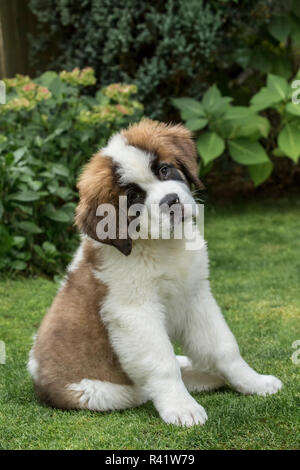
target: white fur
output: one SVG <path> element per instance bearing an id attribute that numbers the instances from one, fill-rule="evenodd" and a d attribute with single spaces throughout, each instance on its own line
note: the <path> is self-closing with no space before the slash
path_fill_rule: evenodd
<path id="1" fill-rule="evenodd" d="M 79 266 L 79 265 L 83 259 L 83 249 L 82 244 L 80 244 L 74 256 L 72 261 L 67 268 L 68 273 L 69 272 L 73 272 L 77 270 Z M 64 283 L 62 286 L 63 287 Z"/>
<path id="2" fill-rule="evenodd" d="M 242 359 L 237 343 L 224 318 L 210 290 L 209 281 L 208 257 L 205 244 L 197 251 L 186 251 L 186 240 L 161 240 L 135 240 L 130 256 L 126 257 L 112 246 L 101 244 L 101 265 L 93 274 L 108 286 L 108 293 L 101 307 L 100 315 L 108 330 L 110 340 L 122 366 L 135 385 L 131 387 L 118 386 L 101 382 L 84 380 L 77 384 L 71 384 L 72 389 L 83 392 L 82 399 L 92 409 L 117 409 L 138 404 L 146 397 L 150 398 L 164 421 L 178 425 L 190 426 L 204 423 L 207 418 L 206 412 L 186 390 L 206 390 L 222 386 L 225 381 L 241 393 L 265 395 L 277 392 L 283 386 L 277 378 L 258 374 Z M 149 162 L 152 156 L 128 145 L 123 137 L 116 135 L 102 152 L 115 160 L 120 166 L 120 175 L 124 183 L 133 182 L 140 185 L 147 193 L 146 204 L 158 202 L 166 193 L 176 192 L 184 202 L 192 199 L 189 190 L 182 182 L 174 181 L 161 182 L 152 175 Z M 189 358 L 176 358 L 171 342 L 172 338 L 180 341 Z M 77 253 L 73 267 L 81 257 Z"/>
<path id="3" fill-rule="evenodd" d="M 84 379 L 78 383 L 70 384 L 67 389 L 82 393 L 79 400 L 81 407 L 87 407 L 91 410 L 103 411 L 123 409 L 140 405 L 146 401 L 146 398 L 138 388 L 130 385 L 122 385 L 96 380 Z"/>
<path id="4" fill-rule="evenodd" d="M 33 338 L 33 344 L 29 354 L 29 359 L 27 365 L 27 369 L 28 371 L 35 381 L 39 380 L 38 379 L 38 373 L 39 365 L 37 360 L 35 359 L 34 354 L 34 350 L 36 338 L 36 335 L 34 335 Z"/>

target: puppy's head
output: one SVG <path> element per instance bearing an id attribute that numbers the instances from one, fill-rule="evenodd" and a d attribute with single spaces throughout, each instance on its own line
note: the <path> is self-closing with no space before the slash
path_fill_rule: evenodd
<path id="1" fill-rule="evenodd" d="M 128 227 L 133 217 L 132 209 L 137 206 L 136 217 L 139 227 L 143 232 L 155 229 L 155 224 L 161 226 L 163 218 L 170 218 L 170 212 L 165 209 L 175 205 L 181 208 L 195 204 L 191 191 L 192 188 L 203 189 L 203 185 L 199 179 L 196 158 L 196 150 L 190 132 L 181 125 L 169 125 L 145 119 L 140 122 L 113 136 L 107 146 L 94 155 L 83 171 L 78 183 L 80 198 L 76 213 L 76 223 L 80 230 L 95 240 L 113 245 L 126 255 L 130 254 L 132 247 L 132 238 Z M 112 234 L 98 230 L 99 217 L 105 214 L 98 208 L 103 205 L 107 208 L 111 207 L 115 210 L 107 213 L 106 217 L 115 229 Z M 191 217 L 191 213 L 185 209 L 181 212 L 181 217 Z M 156 212 L 151 212 L 151 207 L 156 207 Z"/>

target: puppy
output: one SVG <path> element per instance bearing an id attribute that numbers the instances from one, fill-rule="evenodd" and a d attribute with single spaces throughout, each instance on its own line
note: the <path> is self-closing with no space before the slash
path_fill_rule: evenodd
<path id="1" fill-rule="evenodd" d="M 208 416 L 204 409 L 188 392 L 217 389 L 227 383 L 243 394 L 266 395 L 276 393 L 283 384 L 273 376 L 257 374 L 241 357 L 237 343 L 224 318 L 210 290 L 207 250 L 204 241 L 197 250 L 187 248 L 187 237 L 175 238 L 173 228 L 183 220 L 194 228 L 201 239 L 194 222 L 193 209 L 196 205 L 192 195 L 192 188 L 201 188 L 197 170 L 195 146 L 188 130 L 180 125 L 168 125 L 148 120 L 144 120 L 111 137 L 107 146 L 94 155 L 83 171 L 78 184 L 80 199 L 76 214 L 76 223 L 82 235 L 82 241 L 67 272 L 67 276 L 40 327 L 30 354 L 28 367 L 34 381 L 37 396 L 41 401 L 54 407 L 66 409 L 86 409 L 99 411 L 118 410 L 137 406 L 151 399 L 161 417 L 167 423 L 185 426 L 204 424 Z M 116 230 L 115 236 L 98 229 L 106 215 L 99 210 L 104 205 L 116 209 L 112 225 Z M 136 219 L 120 210 L 120 200 L 126 198 L 128 211 L 136 203 L 141 208 Z M 131 220 L 137 221 L 140 232 L 148 234 L 156 230 L 157 236 L 133 237 L 128 229 Z M 187 356 L 175 356 L 171 342 L 174 338 L 180 342 Z M 180 217 L 176 219 L 164 209 L 176 204 L 180 206 Z M 161 231 L 163 220 L 172 221 L 169 240 Z M 149 217 L 149 208 L 156 206 L 156 212 Z M 119 224 L 121 216 L 127 223 Z"/>

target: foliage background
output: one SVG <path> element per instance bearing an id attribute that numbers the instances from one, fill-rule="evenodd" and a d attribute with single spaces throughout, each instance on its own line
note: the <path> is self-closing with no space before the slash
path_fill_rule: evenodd
<path id="1" fill-rule="evenodd" d="M 285 21 L 277 18 L 286 18 L 286 13 L 294 12 L 292 17 L 294 37 L 300 38 L 297 28 L 298 1 L 260 0 L 227 1 L 223 0 L 158 0 L 154 2 L 134 0 L 86 0 L 79 2 L 67 2 L 63 0 L 30 0 L 30 6 L 38 21 L 38 34 L 31 37 L 32 60 L 35 66 L 39 67 L 42 53 L 47 57 L 44 67 L 52 69 L 69 69 L 89 65 L 94 68 L 102 86 L 115 82 L 135 83 L 139 90 L 139 98 L 144 103 L 147 116 L 165 120 L 175 116 L 169 98 L 187 95 L 198 99 L 211 84 L 218 81 L 223 93 L 235 87 L 235 80 L 241 82 L 242 88 L 235 92 L 245 100 L 256 80 L 256 74 L 251 73 L 252 81 L 245 83 L 243 73 L 246 69 L 291 75 L 294 61 L 291 44 L 282 47 L 279 43 L 285 38 L 281 28 L 286 27 Z"/>
<path id="2" fill-rule="evenodd" d="M 300 3 L 296 0 L 159 0 L 155 2 L 132 0 L 84 0 L 80 2 L 61 0 L 30 0 L 29 4 L 36 21 L 36 28 L 30 39 L 31 60 L 37 72 L 35 79 L 19 76 L 6 81 L 8 104 L 0 107 L 0 271 L 31 273 L 42 272 L 52 275 L 62 272 L 78 241 L 72 224 L 77 195 L 75 183 L 83 163 L 116 131 L 144 115 L 155 119 L 181 121 L 194 132 L 199 156 L 199 173 L 212 197 L 240 199 L 241 195 L 264 195 L 280 197 L 284 192 L 300 190 L 300 106 L 292 104 L 292 82 L 299 79 L 300 51 Z"/>

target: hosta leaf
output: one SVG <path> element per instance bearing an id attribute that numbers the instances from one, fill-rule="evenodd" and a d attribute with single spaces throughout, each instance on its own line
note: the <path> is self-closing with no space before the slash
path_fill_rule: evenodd
<path id="1" fill-rule="evenodd" d="M 260 143 L 251 141 L 252 140 L 246 139 L 241 139 L 233 140 L 229 142 L 229 149 L 231 157 L 237 162 L 244 165 L 254 165 L 270 161 L 264 149 Z"/>
<path id="2" fill-rule="evenodd" d="M 297 163 L 300 153 L 300 132 L 298 128 L 290 124 L 286 124 L 286 125 L 280 133 L 278 137 L 278 145 L 281 150 L 285 153 L 285 155 L 289 157 Z"/>
<path id="3" fill-rule="evenodd" d="M 198 101 L 194 99 L 190 98 L 186 98 L 182 97 L 183 98 L 178 98 L 172 99 L 172 102 L 174 106 L 182 112 L 186 113 L 186 115 L 191 116 L 195 116 L 204 117 L 205 113 L 202 104 Z"/>
<path id="4" fill-rule="evenodd" d="M 205 165 L 216 158 L 223 153 L 225 146 L 224 140 L 217 134 L 213 132 L 206 132 L 200 136 L 197 140 L 197 148 L 200 155 Z"/>
<path id="5" fill-rule="evenodd" d="M 258 186 L 268 179 L 272 171 L 273 167 L 272 161 L 268 161 L 268 162 L 256 165 L 249 165 L 248 168 L 249 173 L 252 180 L 255 186 Z"/>
<path id="6" fill-rule="evenodd" d="M 185 124 L 185 125 L 190 131 L 194 131 L 199 130 L 203 128 L 207 125 L 208 121 L 207 119 L 203 118 L 191 118 L 193 119 L 188 119 Z"/>

